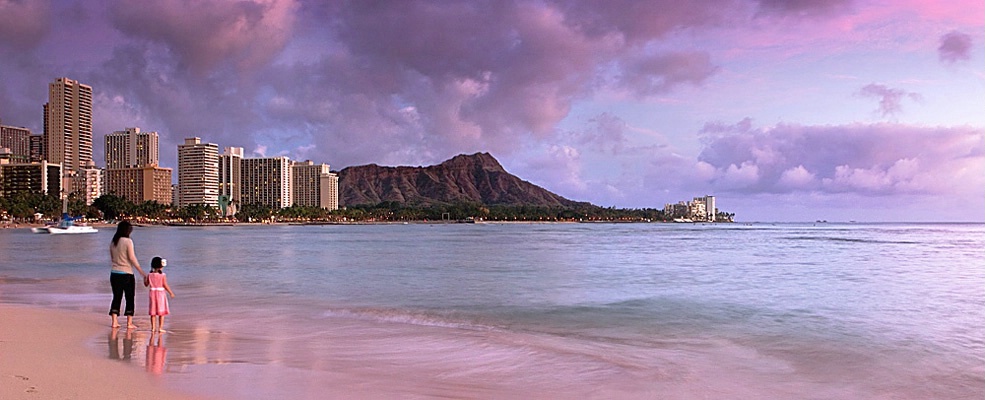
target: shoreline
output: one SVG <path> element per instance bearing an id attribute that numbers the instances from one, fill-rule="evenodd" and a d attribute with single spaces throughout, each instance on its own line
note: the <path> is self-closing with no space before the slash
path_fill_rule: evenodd
<path id="1" fill-rule="evenodd" d="M 109 332 L 108 317 L 89 312 L 76 312 L 0 302 L 0 355 L 0 399 L 49 399 L 128 398 L 149 397 L 192 400 L 201 398 L 178 392 L 164 387 L 161 381 L 151 374 L 132 365 L 96 355 L 87 343 L 104 332 Z M 127 330 L 123 329 L 117 333 L 124 336 Z"/>

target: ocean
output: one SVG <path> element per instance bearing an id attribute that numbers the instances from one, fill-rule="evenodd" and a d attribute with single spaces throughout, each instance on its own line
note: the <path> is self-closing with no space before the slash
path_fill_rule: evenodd
<path id="1" fill-rule="evenodd" d="M 225 399 L 421 398 L 744 399 L 983 399 L 985 390 L 985 224 L 578 224 L 476 224 L 343 225 L 199 227 L 137 227 L 132 235 L 142 267 L 155 255 L 168 259 L 167 278 L 175 293 L 161 344 L 151 342 L 145 288 L 137 288 L 137 310 L 139 331 L 123 342 L 107 333 L 91 339 L 91 350 L 158 374 L 163 384 L 185 392 Z M 115 229 L 105 228 L 92 235 L 38 235 L 24 229 L 0 229 L 0 302 L 106 314 L 110 305 L 108 246 Z"/>

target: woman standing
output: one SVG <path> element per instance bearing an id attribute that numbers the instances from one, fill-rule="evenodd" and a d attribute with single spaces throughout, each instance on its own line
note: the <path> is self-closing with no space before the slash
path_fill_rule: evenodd
<path id="1" fill-rule="evenodd" d="M 133 243 L 129 237 L 133 229 L 131 224 L 126 221 L 120 221 L 110 247 L 111 269 L 110 281 L 113 293 L 113 297 L 109 313 L 112 318 L 112 328 L 120 327 L 118 319 L 122 297 L 125 295 L 126 306 L 124 314 L 127 318 L 127 329 L 136 329 L 132 321 L 134 313 L 134 304 L 135 280 L 133 269 L 135 267 L 142 277 L 147 276 L 140 266 L 135 255 Z"/>

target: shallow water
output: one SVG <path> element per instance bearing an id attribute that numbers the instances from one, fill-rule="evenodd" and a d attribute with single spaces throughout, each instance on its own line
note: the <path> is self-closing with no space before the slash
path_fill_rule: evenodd
<path id="1" fill-rule="evenodd" d="M 138 227 L 132 236 L 143 266 L 154 256 L 167 257 L 169 281 L 177 295 L 166 323 L 172 332 L 154 347 L 148 331 L 135 332 L 130 362 L 179 389 L 226 398 L 470 397 L 475 398 L 869 398 L 908 399 L 985 397 L 985 228 L 982 224 L 717 224 L 413 224 L 409 225 L 273 226 L 190 228 Z M 0 230 L 0 301 L 106 313 L 109 300 L 107 247 L 113 231 L 106 228 L 96 235 L 46 236 L 23 230 Z M 116 342 L 107 335 L 92 339 L 93 351 L 103 351 Z M 146 292 L 138 290 L 137 315 L 146 313 Z"/>

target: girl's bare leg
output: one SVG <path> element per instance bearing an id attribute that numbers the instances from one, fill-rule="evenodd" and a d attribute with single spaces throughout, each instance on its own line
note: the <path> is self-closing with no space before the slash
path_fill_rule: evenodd
<path id="1" fill-rule="evenodd" d="M 163 326 L 164 316 L 158 316 L 159 320 L 158 322 L 158 326 L 159 332 L 166 332 L 163 328 Z"/>
<path id="2" fill-rule="evenodd" d="M 151 331 L 154 332 L 156 331 L 156 317 L 152 315 L 150 318 L 151 324 Z"/>

